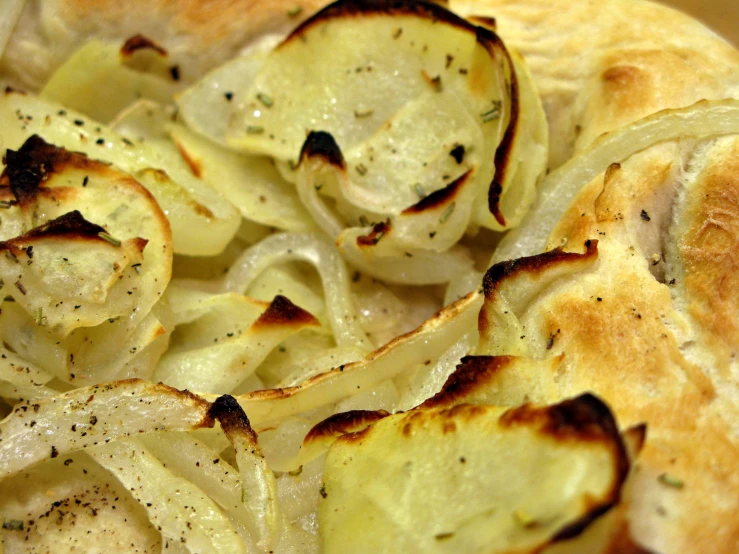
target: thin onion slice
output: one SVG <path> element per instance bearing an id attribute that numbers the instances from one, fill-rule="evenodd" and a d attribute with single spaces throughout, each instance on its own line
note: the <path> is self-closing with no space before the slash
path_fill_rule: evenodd
<path id="1" fill-rule="evenodd" d="M 277 486 L 275 477 L 268 465 L 258 444 L 257 434 L 253 431 L 247 417 L 237 401 L 232 396 L 224 395 L 213 403 L 212 414 L 219 421 L 224 432 L 233 446 L 241 479 L 243 502 L 257 530 L 257 545 L 268 551 L 275 541 L 281 524 L 281 514 L 277 494 Z"/>
<path id="2" fill-rule="evenodd" d="M 334 248 L 318 235 L 282 233 L 268 237 L 258 244 L 246 250 L 232 266 L 224 282 L 223 289 L 227 291 L 243 293 L 266 267 L 289 261 L 299 260 L 310 263 L 318 270 L 323 285 L 328 318 L 336 340 L 340 346 L 357 346 L 369 350 L 371 343 L 359 326 L 355 308 L 352 303 L 347 271 L 343 261 Z"/>
<path id="3" fill-rule="evenodd" d="M 213 425 L 208 413 L 210 404 L 197 396 L 160 384 L 155 385 L 138 380 L 129 380 L 81 388 L 57 396 L 19 403 L 10 415 L 0 422 L 0 478 L 10 476 L 39 461 L 135 434 L 165 429 L 174 430 L 192 430 Z"/>
<path id="4" fill-rule="evenodd" d="M 615 162 L 621 162 L 634 154 L 659 142 L 689 137 L 718 135 L 739 133 L 739 100 L 726 99 L 715 101 L 703 100 L 684 108 L 664 110 L 648 116 L 617 130 L 602 135 L 590 147 L 550 174 L 541 183 L 536 201 L 520 227 L 509 233 L 501 242 L 493 257 L 493 263 L 537 254 L 548 249 L 547 239 L 581 189 Z"/>
<path id="5" fill-rule="evenodd" d="M 331 404 L 360 392 L 371 389 L 384 381 L 437 358 L 475 326 L 483 298 L 477 291 L 444 309 L 416 330 L 395 339 L 388 344 L 367 356 L 364 360 L 335 368 L 291 388 L 253 392 L 238 397 L 239 403 L 248 415 L 252 425 L 258 425 Z M 215 399 L 212 395 L 203 395 L 204 398 Z"/>
<path id="6" fill-rule="evenodd" d="M 90 449 L 88 453 L 120 481 L 146 510 L 152 523 L 160 530 L 166 542 L 182 543 L 192 554 L 247 554 L 246 547 L 228 519 L 211 499 L 191 482 L 172 473 L 138 439 L 127 439 Z"/>

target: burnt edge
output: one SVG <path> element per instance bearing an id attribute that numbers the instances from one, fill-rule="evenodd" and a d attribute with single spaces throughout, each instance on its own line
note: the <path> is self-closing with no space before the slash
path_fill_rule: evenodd
<path id="1" fill-rule="evenodd" d="M 440 391 L 423 402 L 419 408 L 439 408 L 450 407 L 458 400 L 463 399 L 511 362 L 515 358 L 508 356 L 466 356 L 461 359 L 454 372 L 450 374 Z"/>
<path id="2" fill-rule="evenodd" d="M 289 325 L 320 325 L 319 321 L 311 314 L 305 310 L 294 304 L 286 297 L 282 295 L 277 295 L 266 309 L 253 324 L 255 328 L 271 326 Z"/>
<path id="3" fill-rule="evenodd" d="M 616 460 L 616 476 L 611 490 L 607 495 L 607 500 L 594 506 L 581 518 L 561 528 L 551 539 L 552 543 L 569 539 L 578 536 L 593 522 L 620 502 L 621 490 L 630 470 L 630 463 L 627 450 L 619 431 L 615 418 L 607 404 L 591 393 L 586 393 L 579 396 L 548 407 L 538 408 L 527 404 L 507 411 L 500 417 L 500 425 L 509 427 L 521 424 L 538 424 L 538 432 L 564 440 L 575 438 L 598 442 L 603 441 L 613 449 Z"/>
<path id="4" fill-rule="evenodd" d="M 34 239 L 46 237 L 58 237 L 94 239 L 111 244 L 99 236 L 100 233 L 107 233 L 104 228 L 85 219 L 79 211 L 75 210 L 50 221 L 23 234 L 8 240 L 0 242 L 0 250 L 6 250 L 20 247 L 21 245 Z"/>
<path id="5" fill-rule="evenodd" d="M 507 278 L 522 272 L 540 272 L 563 261 L 596 258 L 598 254 L 597 248 L 598 240 L 585 240 L 586 251 L 584 253 L 566 252 L 560 247 L 540 254 L 497 263 L 490 267 L 483 278 L 483 288 L 485 297 L 489 299 L 497 289 L 499 284 Z"/>
<path id="6" fill-rule="evenodd" d="M 307 434 L 304 439 L 303 443 L 319 440 L 325 437 L 335 437 L 358 432 L 370 426 L 376 422 L 390 415 L 388 411 L 382 410 L 373 411 L 369 410 L 353 410 L 332 415 L 315 425 Z"/>
<path id="7" fill-rule="evenodd" d="M 246 436 L 253 444 L 257 444 L 258 440 L 257 434 L 252 428 L 245 412 L 234 397 L 226 394 L 219 397 L 213 402 L 208 411 L 207 418 L 213 421 L 217 420 L 232 443 L 232 434 L 241 434 Z"/>
<path id="8" fill-rule="evenodd" d="M 153 41 L 141 34 L 136 34 L 125 41 L 120 50 L 121 57 L 129 57 L 133 55 L 133 53 L 139 50 L 148 49 L 152 50 L 164 57 L 168 56 L 168 51 Z"/>
<path id="9" fill-rule="evenodd" d="M 316 157 L 320 157 L 328 163 L 342 170 L 346 170 L 346 163 L 340 148 L 331 134 L 324 131 L 310 131 L 301 149 L 299 159 L 301 163 L 305 159 Z"/>
<path id="10" fill-rule="evenodd" d="M 442 189 L 439 189 L 429 194 L 413 205 L 405 209 L 400 213 L 403 215 L 409 215 L 421 213 L 428 210 L 432 210 L 440 207 L 446 204 L 455 198 L 472 173 L 471 169 Z"/>
<path id="11" fill-rule="evenodd" d="M 471 22 L 477 24 L 486 28 L 492 31 L 495 31 L 497 27 L 497 22 L 495 18 L 490 16 L 474 15 L 469 15 L 466 19 Z"/>
<path id="12" fill-rule="evenodd" d="M 500 225 L 504 226 L 506 222 L 505 218 L 500 210 L 500 202 L 503 192 L 502 185 L 510 168 L 510 157 L 513 143 L 516 137 L 520 112 L 519 88 L 517 75 L 514 63 L 502 40 L 490 30 L 483 27 L 477 27 L 477 38 L 479 43 L 486 47 L 494 58 L 493 52 L 497 49 L 502 52 L 510 68 L 510 118 L 502 139 L 495 152 L 494 160 L 495 174 L 488 193 L 488 208 Z"/>
<path id="13" fill-rule="evenodd" d="M 296 27 L 277 47 L 277 49 L 299 38 L 312 27 L 329 19 L 348 16 L 373 15 L 413 15 L 425 18 L 434 22 L 441 21 L 462 29 L 474 32 L 476 27 L 464 19 L 451 12 L 441 5 L 423 1 L 403 0 L 339 0 L 320 10 Z"/>
<path id="14" fill-rule="evenodd" d="M 388 221 L 375 224 L 369 235 L 361 235 L 356 238 L 356 242 L 359 247 L 371 247 L 376 245 L 383 236 L 391 232 L 392 228 L 388 219 Z"/>
<path id="15" fill-rule="evenodd" d="M 41 185 L 64 165 L 72 163 L 78 167 L 83 168 L 90 166 L 94 163 L 84 154 L 69 151 L 46 142 L 38 135 L 34 134 L 26 140 L 19 150 L 7 150 L 4 160 L 6 167 L 0 175 L 0 186 L 9 186 L 19 205 L 23 208 L 28 206 L 36 200 Z"/>

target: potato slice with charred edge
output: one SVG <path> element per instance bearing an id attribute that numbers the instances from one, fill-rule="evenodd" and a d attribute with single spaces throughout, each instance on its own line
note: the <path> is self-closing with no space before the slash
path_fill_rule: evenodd
<path id="1" fill-rule="evenodd" d="M 52 220 L 22 235 L 0 243 L 0 277 L 3 281 L 12 282 L 17 290 L 8 289 L 15 301 L 29 313 L 34 315 L 37 323 L 64 338 L 75 328 L 95 326 L 109 319 L 128 314 L 141 298 L 132 295 L 132 290 L 141 290 L 143 280 L 136 268 L 143 267 L 143 251 L 147 243 L 144 239 L 134 238 L 113 243 L 104 228 L 85 220 L 77 210 Z M 152 306 L 144 304 L 141 308 L 144 315 Z"/>
<path id="2" fill-rule="evenodd" d="M 114 379 L 128 359 L 139 353 L 166 331 L 152 309 L 159 300 L 171 276 L 172 240 L 168 221 L 151 194 L 135 180 L 105 164 L 51 145 L 34 135 L 17 151 L 7 150 L 5 170 L 0 177 L 0 198 L 7 206 L 2 229 L 19 235 L 1 241 L 0 276 L 5 282 L 4 293 L 17 301 L 1 316 L 7 323 L 3 328 L 3 339 L 25 358 L 41 366 L 63 380 L 87 384 Z M 119 348 L 126 348 L 126 356 L 120 356 Z M 151 375 L 146 370 L 136 375 Z"/>
<path id="3" fill-rule="evenodd" d="M 333 137 L 325 132 L 311 132 L 302 147 L 299 166 L 296 173 L 296 186 L 302 202 L 322 229 L 335 240 L 338 248 L 349 262 L 366 273 L 389 282 L 420 284 L 444 283 L 472 269 L 472 259 L 464 248 L 454 245 L 463 234 L 469 219 L 475 192 L 470 182 L 471 169 L 445 188 L 436 191 L 396 216 L 376 224 L 368 231 L 369 219 L 379 217 L 367 209 L 355 210 L 350 219 L 358 221 L 359 226 L 346 228 L 346 218 L 334 212 L 319 195 L 320 190 L 336 198 L 338 207 L 346 203 L 339 191 L 351 186 L 347 171 L 347 164 Z"/>
<path id="4" fill-rule="evenodd" d="M 170 277 L 172 256 L 171 231 L 166 217 L 151 194 L 132 178 L 102 163 L 52 145 L 35 135 L 28 139 L 18 151 L 7 150 L 6 166 L 0 178 L 0 196 L 9 206 L 4 222 L 26 234 L 7 243 L 11 250 L 23 249 L 31 272 L 34 265 L 45 266 L 41 273 L 47 274 L 46 279 L 54 279 L 56 284 L 53 290 L 64 298 L 78 297 L 89 302 L 102 303 L 106 297 L 90 288 L 100 286 L 97 279 L 91 284 L 82 282 L 82 273 L 95 257 L 83 263 L 72 260 L 73 267 L 67 268 L 65 260 L 44 260 L 33 252 L 33 243 L 42 240 L 45 244 L 36 244 L 36 250 L 43 254 L 52 247 L 53 241 L 63 237 L 70 247 L 81 241 L 101 252 L 104 241 L 110 252 L 120 252 L 121 260 L 106 259 L 114 268 L 102 283 L 106 291 L 128 266 L 134 268 L 137 281 L 131 287 L 130 304 L 139 304 L 137 320 L 146 315 L 162 293 Z M 63 286 L 77 288 L 76 292 L 62 292 Z M 68 323 L 63 332 L 67 333 L 76 326 Z M 148 248 L 143 260 L 138 260 L 144 248 Z M 64 283 L 64 279 L 75 279 L 73 284 Z"/>
<path id="5" fill-rule="evenodd" d="M 40 93 L 42 97 L 81 112 L 98 121 L 109 122 L 125 107 L 142 97 L 161 102 L 171 102 L 179 87 L 168 70 L 171 64 L 167 64 L 167 50 L 140 35 L 135 35 L 121 45 L 94 40 L 89 41 L 72 54 L 62 66 L 55 71 Z"/>
<path id="6" fill-rule="evenodd" d="M 324 552 L 539 552 L 544 546 L 575 536 L 618 503 L 630 463 L 615 422 L 607 406 L 594 396 L 585 395 L 548 407 L 523 406 L 511 409 L 488 406 L 461 405 L 451 409 L 420 409 L 383 418 L 362 432 L 342 436 L 330 447 L 325 464 L 323 498 L 319 504 L 319 525 Z"/>
<path id="7" fill-rule="evenodd" d="M 179 388 L 186 388 L 205 393 L 219 393 L 230 392 L 253 373 L 269 352 L 289 336 L 305 328 L 318 326 L 319 322 L 309 313 L 296 306 L 283 296 L 277 296 L 269 305 L 236 294 L 230 293 L 209 299 L 210 309 L 201 310 L 199 317 L 174 332 L 170 349 L 159 362 L 153 378 Z"/>
<path id="8" fill-rule="evenodd" d="M 15 91 L 6 91 L 0 99 L 0 148 L 18 149 L 32 134 L 37 134 L 47 141 L 75 152 L 81 152 L 93 158 L 108 162 L 129 173 L 148 189 L 162 208 L 172 227 L 175 252 L 190 255 L 214 255 L 220 253 L 236 233 L 241 219 L 237 210 L 214 190 L 194 176 L 176 151 L 169 155 L 150 146 L 145 142 L 135 143 L 88 118 L 59 104 Z"/>
<path id="9" fill-rule="evenodd" d="M 512 59 L 494 31 L 468 23 L 437 4 L 425 3 L 339 1 L 325 8 L 303 23 L 269 55 L 246 92 L 242 91 L 227 133 L 227 143 L 250 152 L 269 155 L 283 162 L 295 162 L 306 131 L 323 130 L 334 135 L 352 168 L 350 186 L 344 188 L 343 199 L 358 208 L 392 215 L 417 202 L 417 188 L 431 194 L 471 170 L 472 197 L 488 200 L 491 213 L 478 212 L 476 222 L 500 230 L 516 224 L 530 204 L 536 180 L 544 168 L 546 153 L 546 120 L 521 58 Z M 519 163 L 532 151 L 539 153 L 529 165 L 519 172 Z M 522 107 L 530 110 L 524 117 L 519 113 Z M 506 199 L 511 189 L 518 189 Z"/>
<path id="10" fill-rule="evenodd" d="M 77 389 L 57 396 L 18 403 L 10 415 L 0 422 L 0 478 L 8 477 L 40 461 L 136 434 L 166 429 L 184 431 L 213 426 L 213 422 L 208 413 L 210 403 L 186 391 L 180 391 L 162 384 L 151 384 L 136 379 Z"/>

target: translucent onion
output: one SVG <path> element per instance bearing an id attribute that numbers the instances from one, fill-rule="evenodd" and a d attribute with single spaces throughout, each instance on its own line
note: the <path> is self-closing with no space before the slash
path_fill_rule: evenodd
<path id="1" fill-rule="evenodd" d="M 269 266 L 290 261 L 304 261 L 313 265 L 320 275 L 324 290 L 328 318 L 338 346 L 358 346 L 368 351 L 372 345 L 359 325 L 356 311 L 351 299 L 348 274 L 343 261 L 334 248 L 321 237 L 313 234 L 301 234 L 281 233 L 269 237 L 245 251 L 234 264 L 226 277 L 223 287 L 225 291 L 243 293 L 258 276 L 264 270 Z"/>
<path id="2" fill-rule="evenodd" d="M 164 429 L 175 430 L 191 430 L 211 424 L 208 415 L 209 403 L 194 395 L 165 386 L 130 380 L 77 389 L 57 396 L 19 403 L 10 415 L 0 422 L 0 478 L 10 476 L 39 461 L 135 434 Z"/>
<path id="3" fill-rule="evenodd" d="M 89 454 L 120 481 L 146 510 L 153 525 L 159 529 L 166 542 L 182 543 L 192 554 L 247 554 L 246 546 L 234 529 L 229 520 L 209 497 L 189 480 L 176 476 L 168 469 L 137 439 L 128 439 L 90 449 Z"/>

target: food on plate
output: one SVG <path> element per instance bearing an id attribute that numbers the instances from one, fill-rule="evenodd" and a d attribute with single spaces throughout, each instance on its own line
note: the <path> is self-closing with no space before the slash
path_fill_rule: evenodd
<path id="1" fill-rule="evenodd" d="M 1 27 L 0 147 L 4 155 L 0 186 L 0 552 L 119 551 L 151 552 L 733 552 L 739 540 L 737 361 L 739 142 L 739 52 L 689 17 L 643 0 L 586 3 L 484 0 L 448 4 L 399 0 L 340 0 L 332 4 L 225 2 L 88 3 L 65 0 L 55 3 L 13 2 Z"/>

